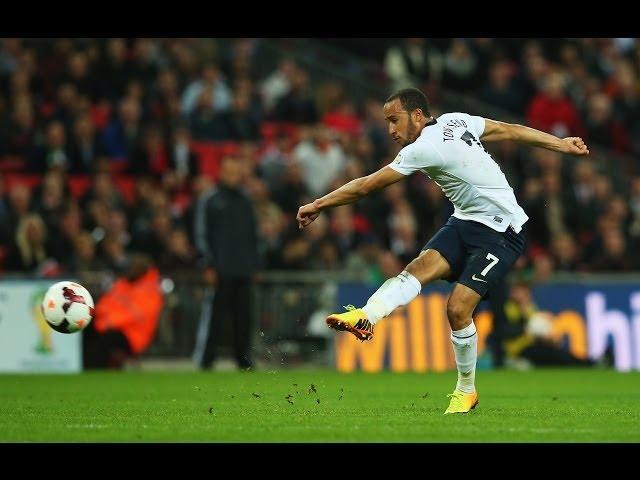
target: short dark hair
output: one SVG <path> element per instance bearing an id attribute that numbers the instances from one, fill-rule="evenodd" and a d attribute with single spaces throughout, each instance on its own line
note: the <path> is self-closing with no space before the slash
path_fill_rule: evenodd
<path id="1" fill-rule="evenodd" d="M 385 103 L 391 102 L 397 98 L 399 99 L 404 109 L 409 113 L 416 109 L 420 108 L 425 116 L 430 116 L 430 109 L 428 100 L 425 94 L 417 88 L 410 87 L 402 89 L 390 96 Z"/>

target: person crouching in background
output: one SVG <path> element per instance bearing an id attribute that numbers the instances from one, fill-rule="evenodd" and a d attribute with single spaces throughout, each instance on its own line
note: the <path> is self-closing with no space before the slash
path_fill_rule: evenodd
<path id="1" fill-rule="evenodd" d="M 146 254 L 132 254 L 122 276 L 118 278 L 108 291 L 97 300 L 94 319 L 83 333 L 83 363 L 85 369 L 122 368 L 126 360 L 137 357 L 146 350 L 154 338 L 164 299 L 160 286 L 160 273 Z"/>
<path id="2" fill-rule="evenodd" d="M 552 335 L 552 318 L 550 313 L 539 310 L 533 301 L 531 289 L 528 283 L 520 281 L 515 283 L 511 288 L 510 295 L 504 306 L 505 315 L 507 320 L 504 329 L 504 348 L 507 354 L 506 366 L 511 366 L 517 368 L 529 368 L 533 366 L 591 366 L 595 363 L 591 360 L 577 357 L 563 347 Z"/>

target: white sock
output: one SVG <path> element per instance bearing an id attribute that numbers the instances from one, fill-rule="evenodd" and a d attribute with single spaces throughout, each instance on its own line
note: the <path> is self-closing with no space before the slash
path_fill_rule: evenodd
<path id="1" fill-rule="evenodd" d="M 458 373 L 458 379 L 456 389 L 466 393 L 471 393 L 475 392 L 475 371 L 477 356 L 477 337 L 476 328 L 472 320 L 468 326 L 460 330 L 452 331 L 451 338 L 455 355 Z"/>
<path id="2" fill-rule="evenodd" d="M 381 319 L 387 316 L 399 306 L 403 306 L 411 302 L 420 292 L 422 287 L 419 281 L 413 275 L 406 271 L 403 271 L 397 276 L 387 280 L 369 299 L 363 309 L 367 316 L 368 320 L 371 324 L 375 324 Z"/>

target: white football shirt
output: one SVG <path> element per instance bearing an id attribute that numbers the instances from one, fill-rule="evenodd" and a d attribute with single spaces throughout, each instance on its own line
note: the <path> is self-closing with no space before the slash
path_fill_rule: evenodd
<path id="1" fill-rule="evenodd" d="M 454 206 L 453 216 L 460 219 L 480 222 L 499 232 L 504 232 L 511 225 L 516 232 L 520 232 L 523 225 L 529 218 L 516 201 L 513 191 L 500 168 L 480 142 L 480 137 L 484 131 L 485 121 L 483 117 L 473 116 L 463 113 L 446 113 L 437 118 L 436 123 L 425 127 L 418 138 L 411 144 L 404 147 L 389 166 L 400 173 L 408 176 L 419 169 L 437 183 Z"/>

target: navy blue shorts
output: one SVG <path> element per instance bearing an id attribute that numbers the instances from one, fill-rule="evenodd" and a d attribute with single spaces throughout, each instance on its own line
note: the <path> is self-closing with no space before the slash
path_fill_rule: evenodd
<path id="1" fill-rule="evenodd" d="M 422 249 L 432 249 L 438 251 L 448 262 L 453 274 L 445 280 L 461 283 L 475 291 L 484 298 L 491 287 L 504 278 L 512 266 L 522 253 L 525 246 L 525 238 L 524 229 L 517 233 L 510 227 L 504 232 L 499 232 L 481 223 L 467 220 L 462 220 L 452 216 Z"/>

